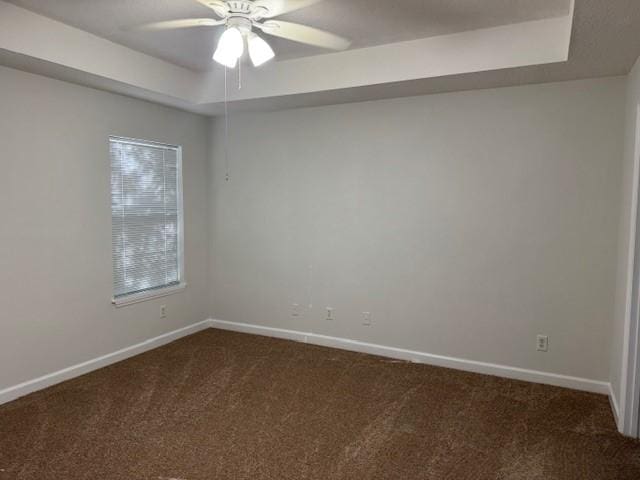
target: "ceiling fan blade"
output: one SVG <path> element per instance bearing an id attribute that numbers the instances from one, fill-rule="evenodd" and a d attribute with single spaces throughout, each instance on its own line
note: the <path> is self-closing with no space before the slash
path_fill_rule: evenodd
<path id="1" fill-rule="evenodd" d="M 290 40 L 323 48 L 337 50 L 346 50 L 352 43 L 348 40 L 335 34 L 311 27 L 299 24 L 275 20 L 271 20 L 257 25 L 266 33 L 278 37 Z"/>
<path id="2" fill-rule="evenodd" d="M 164 21 L 140 25 L 131 28 L 132 30 L 145 31 L 158 31 L 175 29 L 196 27 L 205 26 L 215 26 L 224 24 L 226 20 L 218 20 L 206 18 L 202 18 L 198 19 L 185 19 Z"/>
<path id="3" fill-rule="evenodd" d="M 223 1 L 219 0 L 196 0 L 201 4 L 206 7 L 212 9 L 219 17 L 224 18 L 228 17 L 229 12 L 229 8 L 227 4 Z"/>
<path id="4" fill-rule="evenodd" d="M 301 9 L 323 1 L 324 0 L 258 0 L 254 2 L 256 6 L 263 7 L 268 11 L 261 18 L 271 18 Z"/>

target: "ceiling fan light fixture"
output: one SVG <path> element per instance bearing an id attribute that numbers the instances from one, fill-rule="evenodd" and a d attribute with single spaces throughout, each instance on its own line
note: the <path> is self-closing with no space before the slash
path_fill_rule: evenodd
<path id="1" fill-rule="evenodd" d="M 350 41 L 332 33 L 312 27 L 286 21 L 274 20 L 274 18 L 321 2 L 324 0 L 196 0 L 201 4 L 213 11 L 218 18 L 192 18 L 154 22 L 131 27 L 139 31 L 159 31 L 200 27 L 211 27 L 224 26 L 224 31 L 220 37 L 212 59 L 228 68 L 235 68 L 244 54 L 246 40 L 250 58 L 254 66 L 258 67 L 274 58 L 275 54 L 270 45 L 251 30 L 255 29 L 279 38 L 330 50 L 346 50 L 350 45 Z"/>
<path id="2" fill-rule="evenodd" d="M 275 57 L 274 51 L 266 41 L 254 33 L 251 33 L 248 41 L 249 55 L 254 66 L 257 67 L 267 62 Z"/>
<path id="3" fill-rule="evenodd" d="M 219 48 L 217 48 L 213 56 L 213 60 L 222 65 L 228 68 L 232 69 L 236 67 L 238 61 L 238 57 L 230 55 L 225 51 Z"/>
<path id="4" fill-rule="evenodd" d="M 238 60 L 244 52 L 244 39 L 239 29 L 235 27 L 230 27 L 225 30 L 220 39 L 216 50 L 212 58 L 217 62 L 229 68 L 234 68 Z"/>

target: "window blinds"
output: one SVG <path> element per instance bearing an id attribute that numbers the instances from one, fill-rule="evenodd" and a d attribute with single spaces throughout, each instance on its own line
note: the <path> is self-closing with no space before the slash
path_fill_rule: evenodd
<path id="1" fill-rule="evenodd" d="M 179 147 L 156 144 L 111 137 L 110 142 L 112 210 L 112 241 L 114 298 L 176 285 L 181 282 L 181 167 Z"/>

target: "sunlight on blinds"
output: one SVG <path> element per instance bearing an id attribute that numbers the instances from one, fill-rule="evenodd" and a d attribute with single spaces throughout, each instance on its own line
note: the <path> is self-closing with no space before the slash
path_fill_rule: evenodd
<path id="1" fill-rule="evenodd" d="M 114 298 L 179 284 L 181 280 L 180 255 L 180 199 L 180 162 L 178 148 L 110 137 L 113 277 Z"/>

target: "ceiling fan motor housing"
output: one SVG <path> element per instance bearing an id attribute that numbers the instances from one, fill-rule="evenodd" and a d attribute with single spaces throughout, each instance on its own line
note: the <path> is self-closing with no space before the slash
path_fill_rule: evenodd
<path id="1" fill-rule="evenodd" d="M 226 2 L 228 6 L 231 13 L 237 13 L 250 14 L 253 9 L 253 2 L 246 0 L 234 0 Z"/>
<path id="2" fill-rule="evenodd" d="M 232 28 L 232 27 L 236 28 L 244 35 L 250 33 L 252 29 L 253 22 L 249 19 L 243 16 L 236 16 L 232 14 L 228 19 L 226 24 L 228 28 Z"/>
<path id="3" fill-rule="evenodd" d="M 228 10 L 228 15 L 231 16 L 237 15 L 244 16 L 248 18 L 256 19 L 264 16 L 268 14 L 268 8 L 262 5 L 258 5 L 252 1 L 246 0 L 227 0 L 226 3 Z"/>

